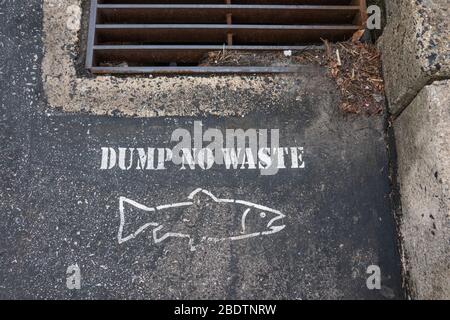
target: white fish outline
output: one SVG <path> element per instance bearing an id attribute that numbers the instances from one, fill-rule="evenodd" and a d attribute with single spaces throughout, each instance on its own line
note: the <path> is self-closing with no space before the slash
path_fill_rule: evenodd
<path id="1" fill-rule="evenodd" d="M 241 240 L 259 236 L 265 236 L 277 233 L 284 229 L 285 225 L 274 226 L 273 223 L 286 217 L 281 211 L 247 201 L 232 199 L 218 198 L 206 189 L 198 188 L 189 194 L 188 199 L 192 201 L 197 193 L 202 193 L 210 197 L 214 202 L 221 203 L 234 203 L 244 205 L 248 207 L 242 215 L 241 219 L 242 235 L 221 238 L 213 237 L 203 237 L 202 241 L 216 242 Z M 121 244 L 133 239 L 150 227 L 154 227 L 152 232 L 154 244 L 157 244 L 171 237 L 185 238 L 189 238 L 189 244 L 192 252 L 196 250 L 193 240 L 189 234 L 167 232 L 161 237 L 157 237 L 157 232 L 163 228 L 164 226 L 155 222 L 146 223 L 139 228 L 133 233 L 123 238 L 123 231 L 125 223 L 125 213 L 124 202 L 141 210 L 149 212 L 155 212 L 176 207 L 187 207 L 193 205 L 194 201 L 181 202 L 151 207 L 146 206 L 128 198 L 121 196 L 119 199 L 119 205 L 120 223 L 118 233 L 118 243 Z M 264 212 L 270 212 L 276 215 L 267 224 L 268 231 L 264 231 L 245 234 L 246 227 L 245 223 L 247 215 L 252 208 L 258 209 Z"/>

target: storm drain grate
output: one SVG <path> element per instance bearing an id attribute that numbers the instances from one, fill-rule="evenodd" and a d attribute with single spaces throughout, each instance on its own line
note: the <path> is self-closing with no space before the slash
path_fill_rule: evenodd
<path id="1" fill-rule="evenodd" d="M 286 50 L 302 50 L 313 44 L 320 44 L 321 38 L 336 41 L 348 39 L 356 31 L 362 28 L 365 21 L 365 0 L 205 0 L 201 1 L 187 0 L 91 0 L 87 59 L 86 64 L 87 69 L 96 74 L 131 73 L 204 73 L 289 72 L 296 68 L 283 66 L 200 66 L 199 62 L 211 51 L 228 50 L 263 51 Z"/>

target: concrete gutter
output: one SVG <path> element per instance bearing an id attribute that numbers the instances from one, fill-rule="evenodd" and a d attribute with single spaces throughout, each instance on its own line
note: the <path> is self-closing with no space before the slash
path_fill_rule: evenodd
<path id="1" fill-rule="evenodd" d="M 450 19 L 448 1 L 442 0 L 414 1 L 395 0 L 386 2 L 387 14 L 387 24 L 379 43 L 383 56 L 383 62 L 386 91 L 393 120 L 398 156 L 398 178 L 401 196 L 402 212 L 398 222 L 402 241 L 404 270 L 410 297 L 414 299 L 450 299 L 450 252 L 449 248 L 450 234 L 450 81 L 444 79 L 450 79 Z"/>
<path id="2" fill-rule="evenodd" d="M 55 110 L 71 113 L 87 113 L 95 115 L 118 115 L 129 117 L 148 118 L 170 116 L 201 116 L 205 115 L 242 117 L 251 112 L 248 108 L 255 101 L 271 101 L 270 105 L 266 104 L 262 107 L 273 108 L 287 104 L 284 87 L 295 83 L 290 75 L 271 76 L 267 75 L 258 75 L 246 77 L 240 75 L 216 76 L 201 75 L 195 76 L 154 77 L 150 75 L 137 77 L 101 76 L 92 77 L 79 71 L 75 57 L 82 56 L 84 31 L 83 25 L 86 21 L 88 12 L 84 8 L 89 2 L 85 0 L 69 0 L 63 1 L 43 0 L 44 56 L 42 66 L 42 76 L 45 93 L 51 112 Z M 314 72 L 314 67 L 302 66 L 303 72 Z M 314 88 L 305 86 L 304 95 Z"/>

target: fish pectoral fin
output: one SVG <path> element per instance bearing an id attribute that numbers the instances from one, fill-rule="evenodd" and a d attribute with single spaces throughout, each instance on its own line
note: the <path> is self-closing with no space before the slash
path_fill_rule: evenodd
<path id="1" fill-rule="evenodd" d="M 159 226 L 153 229 L 153 239 L 155 243 L 159 243 L 171 237 L 184 238 L 189 238 L 189 235 L 181 233 L 173 232 L 168 232 L 164 225 L 159 225 Z"/>
<path id="2" fill-rule="evenodd" d="M 195 251 L 197 245 L 204 239 L 202 239 L 195 237 L 190 236 L 192 235 L 182 233 L 172 232 L 167 232 L 167 231 L 163 225 L 161 225 L 153 229 L 153 239 L 155 244 L 160 243 L 168 239 L 169 238 L 184 238 L 188 239 L 190 248 L 191 251 Z"/>
<path id="3" fill-rule="evenodd" d="M 169 237 L 170 235 L 164 229 L 164 225 L 161 225 L 153 229 L 153 237 L 154 243 L 158 243 L 163 241 Z"/>

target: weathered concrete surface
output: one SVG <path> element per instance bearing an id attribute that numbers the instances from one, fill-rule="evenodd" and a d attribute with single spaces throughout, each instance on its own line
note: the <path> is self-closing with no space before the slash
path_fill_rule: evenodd
<path id="1" fill-rule="evenodd" d="M 410 288 L 412 297 L 420 299 L 450 299 L 450 143 L 450 81 L 442 81 L 426 86 L 395 122 L 395 127 L 398 155 L 398 168 L 402 205 L 401 230 L 405 255 L 404 263 L 409 276 Z"/>
<path id="2" fill-rule="evenodd" d="M 402 0 L 390 0 L 386 2 L 388 22 L 380 41 L 387 94 L 390 105 L 391 113 L 396 114 L 409 104 L 419 91 L 427 84 L 434 80 L 450 77 L 450 9 L 449 2 L 445 0 L 426 0 L 422 1 Z"/>

